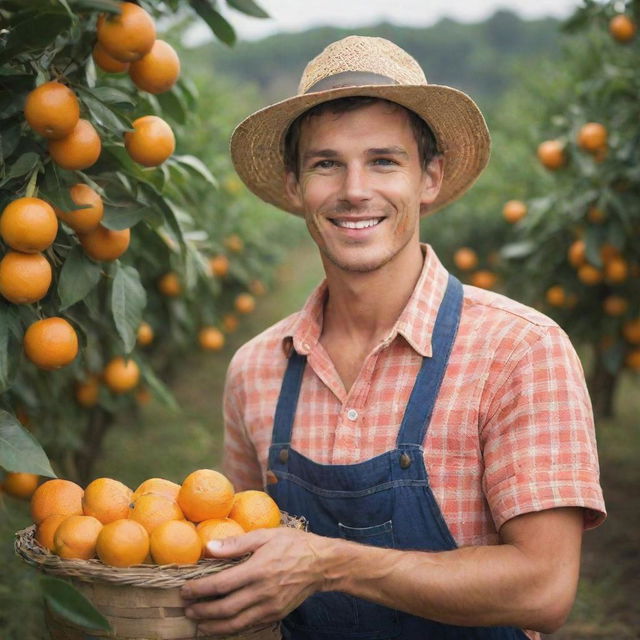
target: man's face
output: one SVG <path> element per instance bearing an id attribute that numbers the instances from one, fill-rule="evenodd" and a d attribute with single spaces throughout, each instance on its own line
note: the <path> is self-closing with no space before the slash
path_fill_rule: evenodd
<path id="1" fill-rule="evenodd" d="M 307 226 L 322 254 L 326 267 L 327 261 L 341 270 L 351 272 L 368 272 L 378 269 L 388 263 L 419 239 L 420 204 L 432 202 L 438 194 L 442 173 L 441 159 L 436 159 L 423 171 L 416 140 L 406 111 L 382 101 L 362 108 L 338 114 L 326 112 L 308 119 L 301 127 L 299 146 L 299 179 L 291 172 L 287 177 L 287 192 L 293 202 L 304 210 Z"/>

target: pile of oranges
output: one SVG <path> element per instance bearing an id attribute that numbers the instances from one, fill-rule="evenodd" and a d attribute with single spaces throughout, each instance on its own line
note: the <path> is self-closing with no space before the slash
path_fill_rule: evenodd
<path id="1" fill-rule="evenodd" d="M 227 477 L 212 469 L 200 469 L 189 474 L 181 485 L 162 478 L 147 479 L 134 491 L 118 480 L 104 477 L 92 481 L 84 490 L 80 485 L 65 479 L 48 480 L 36 488 L 31 497 L 31 515 L 36 527 L 35 540 L 49 551 L 65 559 L 98 559 L 106 565 L 124 567 L 140 564 L 192 564 L 207 556 L 206 546 L 209 541 L 242 534 L 255 529 L 280 526 L 281 515 L 277 504 L 266 492 L 255 490 L 236 492 Z"/>

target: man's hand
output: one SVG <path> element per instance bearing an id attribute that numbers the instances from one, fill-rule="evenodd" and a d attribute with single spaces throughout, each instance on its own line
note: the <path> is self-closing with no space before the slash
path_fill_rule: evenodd
<path id="1" fill-rule="evenodd" d="M 289 528 L 259 529 L 241 536 L 228 538 L 209 544 L 209 550 L 215 558 L 236 558 L 252 552 L 251 557 L 242 563 L 213 575 L 186 583 L 181 590 L 182 597 L 187 600 L 186 615 L 193 619 L 200 620 L 199 631 L 214 634 L 224 634 L 235 633 L 248 628 L 280 620 L 293 610 L 308 596 L 322 588 L 324 580 L 321 570 L 320 549 L 329 539 Z M 208 598 L 204 601 L 194 602 L 202 598 Z"/>

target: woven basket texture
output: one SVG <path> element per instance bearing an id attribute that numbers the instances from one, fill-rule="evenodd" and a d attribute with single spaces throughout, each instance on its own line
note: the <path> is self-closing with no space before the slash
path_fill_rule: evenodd
<path id="1" fill-rule="evenodd" d="M 216 573 L 244 561 L 247 557 L 235 560 L 204 559 L 193 565 L 137 565 L 126 568 L 116 568 L 105 565 L 98 560 L 63 559 L 51 553 L 35 540 L 35 524 L 15 533 L 15 551 L 27 563 L 48 574 L 68 579 L 107 619 L 113 629 L 112 633 L 98 632 L 73 625 L 50 610 L 46 609 L 46 622 L 52 640 L 86 640 L 87 636 L 113 638 L 117 640 L 204 640 L 211 637 L 198 632 L 196 624 L 184 616 L 183 602 L 180 596 L 180 588 L 184 582 Z M 279 624 L 270 625 L 227 637 L 234 640 L 279 640 L 281 636 Z M 282 526 L 306 530 L 306 521 L 282 513 Z"/>

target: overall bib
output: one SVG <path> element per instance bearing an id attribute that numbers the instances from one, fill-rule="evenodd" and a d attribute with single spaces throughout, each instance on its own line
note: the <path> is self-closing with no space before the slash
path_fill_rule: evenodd
<path id="1" fill-rule="evenodd" d="M 462 285 L 453 276 L 449 276 L 449 283 L 438 313 L 432 338 L 433 356 L 424 358 L 398 433 L 395 449 L 359 463 L 348 465 L 327 465 L 317 463 L 291 448 L 291 434 L 306 358 L 292 350 L 277 406 L 269 458 L 269 470 L 276 477 L 266 488 L 282 509 L 293 515 L 303 515 L 308 519 L 309 530 L 320 535 L 345 539 L 386 548 L 438 551 L 456 549 L 456 544 L 446 524 L 431 490 L 424 461 L 422 446 L 459 323 L 462 300 Z M 484 628 L 452 626 L 418 617 L 336 591 L 312 594 L 283 621 L 283 638 L 297 640 L 380 640 L 394 638 L 405 640 L 526 640 L 525 634 L 519 629 L 503 627 Z"/>

